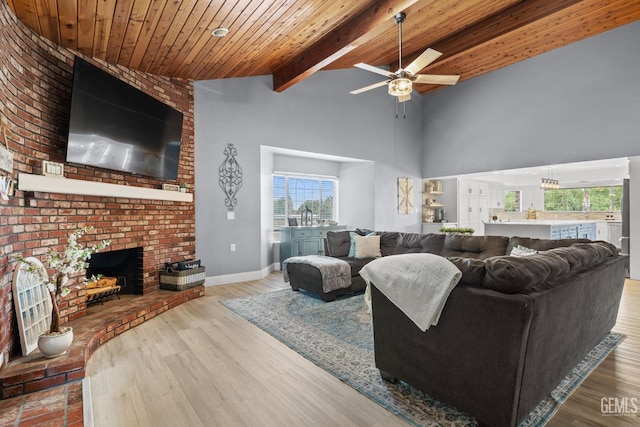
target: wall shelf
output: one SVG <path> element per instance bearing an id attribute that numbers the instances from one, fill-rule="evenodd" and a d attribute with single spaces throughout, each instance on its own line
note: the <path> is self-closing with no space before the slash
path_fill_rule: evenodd
<path id="1" fill-rule="evenodd" d="M 23 173 L 19 173 L 18 178 L 18 188 L 22 191 L 29 191 L 81 195 L 154 200 L 159 200 L 183 202 L 193 202 L 193 194 L 157 189 L 108 183 L 63 178 L 53 177 Z"/>

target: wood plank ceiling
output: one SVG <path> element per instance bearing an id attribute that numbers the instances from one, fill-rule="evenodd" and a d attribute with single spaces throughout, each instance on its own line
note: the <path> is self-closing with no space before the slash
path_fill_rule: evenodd
<path id="1" fill-rule="evenodd" d="M 394 15 L 401 10 L 408 14 L 403 29 L 403 64 L 407 64 L 429 46 L 445 54 L 420 72 L 435 74 L 460 74 L 463 81 L 562 46 L 640 19 L 640 0 L 361 0 L 239 0 L 231 1 L 209 0 L 6 0 L 22 22 L 47 39 L 84 54 L 152 74 L 196 80 L 218 79 L 273 74 L 274 90 L 282 91 L 319 70 L 350 68 L 359 62 L 396 69 L 398 62 L 398 35 Z M 224 38 L 213 37 L 210 32 L 217 27 L 227 27 L 230 33 Z M 423 93 L 440 88 L 433 85 L 416 85 L 415 89 Z"/>

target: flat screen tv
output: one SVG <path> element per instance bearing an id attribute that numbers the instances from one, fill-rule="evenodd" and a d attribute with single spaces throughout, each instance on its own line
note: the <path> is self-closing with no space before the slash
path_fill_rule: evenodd
<path id="1" fill-rule="evenodd" d="M 135 88 L 80 58 L 76 57 L 74 69 L 67 150 L 66 157 L 67 162 L 92 166 L 167 180 L 176 180 L 178 171 L 183 115 L 173 108 Z"/>

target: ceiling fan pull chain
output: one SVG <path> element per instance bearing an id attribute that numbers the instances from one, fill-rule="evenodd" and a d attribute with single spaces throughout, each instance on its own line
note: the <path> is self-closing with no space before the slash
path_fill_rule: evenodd
<path id="1" fill-rule="evenodd" d="M 395 118 L 397 119 L 399 118 L 398 111 L 398 106 L 400 102 L 399 102 L 397 98 L 396 97 L 395 104 Z M 403 118 L 406 119 L 406 103 L 403 102 L 402 104 L 403 108 Z"/>
<path id="2" fill-rule="evenodd" d="M 396 21 L 398 22 L 399 34 L 399 70 L 402 70 L 402 24 L 404 20 L 404 17 L 399 14 L 396 17 Z"/>

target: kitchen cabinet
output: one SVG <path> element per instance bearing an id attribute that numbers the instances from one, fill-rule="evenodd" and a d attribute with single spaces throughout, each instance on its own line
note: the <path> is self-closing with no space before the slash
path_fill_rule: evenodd
<path id="1" fill-rule="evenodd" d="M 597 235 L 597 227 L 595 222 L 589 222 L 587 223 L 580 223 L 565 225 L 551 226 L 551 239 L 586 239 L 595 240 Z"/>
<path id="2" fill-rule="evenodd" d="M 516 221 L 496 222 L 486 223 L 484 229 L 486 235 L 495 235 L 511 237 L 516 236 L 549 239 L 567 239 L 584 238 L 592 240 L 596 239 L 596 221 L 573 221 L 551 220 L 528 220 L 526 221 Z"/>
<path id="3" fill-rule="evenodd" d="M 608 232 L 607 239 L 608 242 L 614 245 L 621 250 L 621 246 L 622 228 L 622 222 L 608 222 L 607 225 Z"/>
<path id="4" fill-rule="evenodd" d="M 591 240 L 597 240 L 597 222 L 586 222 L 578 224 L 578 238 L 583 238 Z"/>
<path id="5" fill-rule="evenodd" d="M 458 184 L 459 194 L 466 194 L 472 196 L 489 196 L 489 184 L 486 182 L 477 181 L 469 180 L 459 180 Z"/>
<path id="6" fill-rule="evenodd" d="M 489 185 L 489 208 L 504 209 L 504 193 L 505 195 L 504 187 L 501 185 Z"/>
<path id="7" fill-rule="evenodd" d="M 599 240 L 608 241 L 608 226 L 607 222 L 600 221 L 596 223 L 596 240 Z"/>
<path id="8" fill-rule="evenodd" d="M 281 267 L 284 260 L 293 256 L 318 255 L 324 255 L 324 239 L 328 231 L 334 231 L 345 230 L 347 226 L 317 226 L 313 227 L 284 227 L 281 229 L 280 256 Z"/>
<path id="9" fill-rule="evenodd" d="M 469 181 L 459 181 L 458 192 L 458 217 L 457 219 L 458 227 L 465 228 L 472 228 L 475 230 L 474 235 L 484 235 L 484 222 L 489 220 L 489 186 L 487 182 Z"/>

